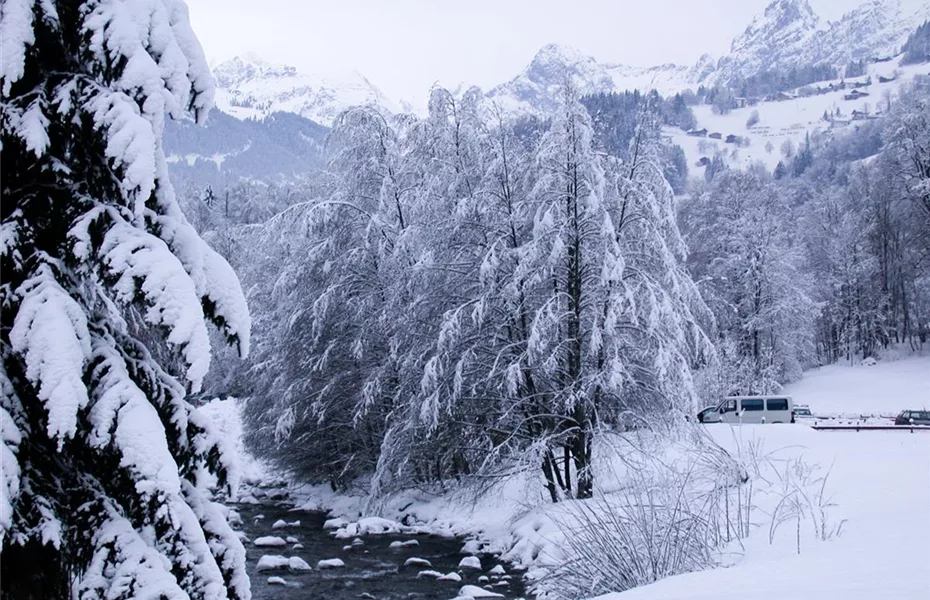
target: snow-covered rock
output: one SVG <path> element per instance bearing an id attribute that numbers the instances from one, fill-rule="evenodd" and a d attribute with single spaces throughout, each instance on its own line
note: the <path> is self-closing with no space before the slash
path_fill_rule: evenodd
<path id="1" fill-rule="evenodd" d="M 466 585 L 459 589 L 458 596 L 466 598 L 503 598 L 504 595 L 473 585 Z"/>
<path id="2" fill-rule="evenodd" d="M 293 536 L 288 536 L 285 538 L 287 543 L 295 544 L 298 543 L 298 538 L 297 538 Z"/>
<path id="3" fill-rule="evenodd" d="M 279 529 L 283 528 L 288 527 L 288 523 L 286 521 L 282 520 L 278 520 L 273 523 L 272 528 L 273 529 Z"/>
<path id="4" fill-rule="evenodd" d="M 416 566 L 431 567 L 432 565 L 430 561 L 426 559 L 415 557 L 410 557 L 404 562 L 404 566 Z"/>
<path id="5" fill-rule="evenodd" d="M 259 560 L 256 568 L 258 571 L 283 569 L 288 567 L 288 558 L 280 555 L 263 555 Z"/>
<path id="6" fill-rule="evenodd" d="M 333 529 L 339 529 L 345 527 L 349 523 L 346 519 L 342 518 L 334 518 L 332 519 L 328 519 L 324 522 L 323 527 L 324 530 Z"/>
<path id="7" fill-rule="evenodd" d="M 278 576 L 271 576 L 273 577 L 268 577 L 267 582 L 270 585 L 286 585 L 286 581 L 282 577 Z"/>
<path id="8" fill-rule="evenodd" d="M 308 571 L 312 569 L 309 564 L 301 558 L 296 556 L 288 557 L 287 565 L 290 570 L 295 571 Z"/>
<path id="9" fill-rule="evenodd" d="M 461 559 L 460 563 L 458 565 L 460 569 L 466 569 L 481 570 L 482 568 L 481 563 L 479 558 L 475 556 L 469 556 Z"/>
<path id="10" fill-rule="evenodd" d="M 344 561 L 338 558 L 333 558 L 331 559 L 326 559 L 318 561 L 317 565 L 317 569 L 330 569 L 346 567 Z"/>
<path id="11" fill-rule="evenodd" d="M 303 549 L 304 548 L 303 544 L 299 543 L 295 543 L 292 547 L 293 550 Z"/>
<path id="12" fill-rule="evenodd" d="M 487 572 L 490 574 L 493 575 L 504 575 L 506 572 L 503 566 L 498 564 Z"/>
<path id="13" fill-rule="evenodd" d="M 227 522 L 232 526 L 241 526 L 243 523 L 240 513 L 236 510 L 230 509 L 227 516 Z"/>
<path id="14" fill-rule="evenodd" d="M 437 581 L 444 581 L 461 582 L 462 578 L 458 573 L 454 572 L 450 572 L 437 578 Z"/>
<path id="15" fill-rule="evenodd" d="M 478 581 L 480 583 L 488 583 L 490 580 L 488 576 L 482 575 L 483 576 L 479 576 Z"/>
<path id="16" fill-rule="evenodd" d="M 263 537 L 256 538 L 253 543 L 255 546 L 262 547 L 272 547 L 285 546 L 287 543 L 283 538 L 275 536 L 261 536 Z"/>
<path id="17" fill-rule="evenodd" d="M 417 574 L 417 578 L 433 578 L 437 580 L 445 576 L 442 573 L 434 570 L 422 570 Z"/>

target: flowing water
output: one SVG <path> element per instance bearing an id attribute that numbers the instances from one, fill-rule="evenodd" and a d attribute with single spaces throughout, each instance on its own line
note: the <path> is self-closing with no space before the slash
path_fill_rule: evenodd
<path id="1" fill-rule="evenodd" d="M 264 536 L 295 537 L 304 548 L 293 549 L 293 542 L 281 547 L 258 547 L 246 542 L 248 572 L 252 582 L 252 597 L 256 600 L 343 600 L 448 599 L 456 597 L 460 588 L 467 584 L 485 587 L 510 599 L 525 597 L 524 585 L 519 572 L 498 561 L 491 555 L 480 555 L 482 570 L 458 569 L 464 539 L 422 535 L 398 534 L 368 535 L 359 538 L 365 543 L 346 550 L 353 540 L 338 540 L 322 527 L 328 515 L 324 512 L 295 510 L 287 503 L 268 503 L 235 505 L 244 522 L 238 527 L 251 540 Z M 271 571 L 257 571 L 257 564 L 262 555 L 299 556 L 314 569 L 308 572 L 297 572 L 286 569 Z M 428 569 L 443 573 L 458 572 L 462 578 L 461 582 L 439 581 L 431 577 L 418 577 L 419 572 Z M 317 569 L 317 560 L 338 558 L 344 561 L 345 567 L 325 570 Z M 418 546 L 396 549 L 389 548 L 390 542 L 417 539 Z M 403 566 L 410 556 L 428 560 L 432 566 Z M 300 526 L 272 529 L 272 524 L 279 519 L 289 522 L 300 521 Z M 500 563 L 510 577 L 491 575 L 488 571 Z M 273 576 L 284 578 L 286 585 L 268 584 L 267 579 Z M 478 582 L 481 575 L 488 578 L 488 582 Z"/>

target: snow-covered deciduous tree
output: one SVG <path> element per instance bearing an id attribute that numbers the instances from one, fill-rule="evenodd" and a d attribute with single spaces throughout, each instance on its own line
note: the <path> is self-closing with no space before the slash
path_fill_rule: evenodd
<path id="1" fill-rule="evenodd" d="M 704 296 L 716 314 L 721 338 L 732 342 L 722 345 L 723 369 L 740 375 L 724 393 L 761 394 L 777 391 L 781 383 L 795 379 L 814 358 L 813 325 L 817 310 L 809 295 L 810 286 L 801 268 L 802 256 L 791 238 L 790 213 L 786 198 L 760 170 L 739 171 L 729 170 L 718 175 L 706 191 L 682 209 L 688 243 L 692 251 L 692 271 L 701 280 Z"/>
<path id="2" fill-rule="evenodd" d="M 243 357 L 249 351 L 250 318 L 236 277 L 226 261 L 207 246 L 180 212 L 169 180 L 161 140 L 165 119 L 189 112 L 203 120 L 212 103 L 213 85 L 203 53 L 190 27 L 186 7 L 180 0 L 154 0 L 70 2 L 12 0 L 2 3 L 0 80 L 3 183 L 0 306 L 3 483 L 0 516 L 4 597 L 249 599 L 244 549 L 212 498 L 214 491 L 234 492 L 237 467 L 223 454 L 210 426 L 184 398 L 200 388 L 212 358 L 207 323 L 214 324 Z"/>
<path id="3" fill-rule="evenodd" d="M 508 131 L 491 129 L 489 175 L 477 202 L 485 219 L 477 240 L 481 261 L 472 263 L 461 300 L 445 313 L 434 356 L 429 359 L 422 389 L 423 413 L 459 415 L 473 432 L 467 439 L 482 441 L 489 456 L 513 458 L 529 455 L 542 467 L 552 500 L 593 495 L 592 447 L 599 424 L 618 425 L 626 416 L 693 407 L 694 400 L 690 369 L 700 351 L 710 351 L 699 322 L 704 304 L 681 264 L 685 253 L 675 222 L 672 190 L 663 175 L 658 155 L 658 123 L 644 116 L 636 130 L 626 164 L 595 150 L 591 118 L 570 87 L 566 87 L 565 102 L 534 149 L 529 163 L 518 160 Z"/>

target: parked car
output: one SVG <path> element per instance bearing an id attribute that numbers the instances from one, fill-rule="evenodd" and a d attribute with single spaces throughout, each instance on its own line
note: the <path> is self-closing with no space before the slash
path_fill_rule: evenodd
<path id="1" fill-rule="evenodd" d="M 717 406 L 713 405 L 704 408 L 697 413 L 697 418 L 698 422 L 703 423 L 719 422 L 721 420 L 718 418 L 714 418 L 718 416 L 717 410 Z"/>
<path id="2" fill-rule="evenodd" d="M 904 426 L 911 425 L 919 425 L 930 426 L 930 410 L 904 410 L 895 419 L 895 425 L 900 425 Z"/>
<path id="3" fill-rule="evenodd" d="M 805 405 L 798 405 L 793 408 L 792 413 L 792 422 L 799 418 L 804 419 L 814 418 L 809 407 Z"/>

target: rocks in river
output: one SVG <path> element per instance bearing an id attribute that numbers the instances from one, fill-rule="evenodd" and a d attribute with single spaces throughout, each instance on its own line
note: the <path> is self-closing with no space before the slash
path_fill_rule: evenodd
<path id="1" fill-rule="evenodd" d="M 329 559 L 320 560 L 317 564 L 317 569 L 327 569 L 340 568 L 345 567 L 345 562 L 338 558 L 333 558 Z"/>
<path id="2" fill-rule="evenodd" d="M 498 564 L 487 572 L 492 575 L 504 575 L 506 571 L 505 570 L 503 566 Z"/>
<path id="3" fill-rule="evenodd" d="M 463 546 L 460 553 L 471 555 L 477 554 L 480 550 L 480 544 L 478 540 L 468 540 Z"/>
<path id="4" fill-rule="evenodd" d="M 489 577 L 484 575 L 480 576 L 479 575 L 478 582 L 481 583 L 488 583 L 489 581 Z"/>
<path id="5" fill-rule="evenodd" d="M 267 498 L 274 500 L 285 499 L 289 497 L 289 491 L 282 489 L 278 489 L 276 490 L 272 490 L 267 493 Z"/>
<path id="6" fill-rule="evenodd" d="M 275 536 L 265 536 L 254 539 L 253 544 L 258 547 L 274 547 L 285 546 L 287 543 L 283 538 Z"/>
<path id="7" fill-rule="evenodd" d="M 402 549 L 414 547 L 418 547 L 420 543 L 416 540 L 407 540 L 405 541 L 393 541 L 389 546 L 390 549 Z"/>
<path id="8" fill-rule="evenodd" d="M 232 526 L 241 526 L 243 523 L 241 516 L 237 510 L 230 509 L 227 516 L 227 522 Z"/>
<path id="9" fill-rule="evenodd" d="M 303 549 L 304 548 L 303 544 L 299 543 L 295 543 L 292 547 L 293 550 Z"/>
<path id="10" fill-rule="evenodd" d="M 458 595 L 462 598 L 504 598 L 504 595 L 473 585 L 466 585 L 459 589 Z"/>
<path id="11" fill-rule="evenodd" d="M 288 558 L 280 555 L 264 555 L 259 559 L 256 569 L 260 571 L 282 569 L 288 567 Z"/>
<path id="12" fill-rule="evenodd" d="M 323 525 L 323 529 L 338 529 L 344 527 L 348 524 L 347 520 L 343 518 L 335 518 L 326 520 Z"/>
<path id="13" fill-rule="evenodd" d="M 299 520 L 291 522 L 290 523 L 283 520 L 279 519 L 272 524 L 272 529 L 280 529 L 290 527 L 298 527 L 302 524 Z"/>
<path id="14" fill-rule="evenodd" d="M 285 537 L 287 543 L 295 544 L 298 543 L 298 539 L 296 537 L 290 536 Z"/>
<path id="15" fill-rule="evenodd" d="M 293 556 L 288 559 L 288 568 L 293 571 L 310 571 L 311 569 L 310 565 L 305 561 L 301 557 Z"/>
<path id="16" fill-rule="evenodd" d="M 351 544 L 353 547 L 360 546 L 364 545 L 364 541 L 359 538 L 356 538 L 352 540 Z"/>
<path id="17" fill-rule="evenodd" d="M 238 503 L 245 504 L 251 504 L 253 505 L 261 503 L 258 499 L 251 495 L 247 495 L 240 499 Z"/>
<path id="18" fill-rule="evenodd" d="M 365 592 L 362 593 L 357 595 L 357 598 L 359 598 L 363 600 L 377 600 L 376 596 L 372 594 Z"/>
<path id="19" fill-rule="evenodd" d="M 463 558 L 458 565 L 460 569 L 468 569 L 481 570 L 482 568 L 481 563 L 479 558 L 475 556 L 469 556 Z"/>
<path id="20" fill-rule="evenodd" d="M 287 585 L 285 580 L 278 576 L 272 576 L 267 579 L 267 583 L 270 585 Z"/>
<path id="21" fill-rule="evenodd" d="M 417 578 L 431 578 L 438 579 L 443 577 L 443 573 L 433 570 L 424 570 L 417 573 Z"/>
<path id="22" fill-rule="evenodd" d="M 300 557 L 293 556 L 291 557 L 285 557 L 281 555 L 263 555 L 259 560 L 256 569 L 262 571 L 284 569 L 288 569 L 292 571 L 311 571 L 310 565 Z"/>
<path id="23" fill-rule="evenodd" d="M 437 581 L 444 581 L 461 582 L 462 578 L 458 573 L 454 572 L 450 572 L 437 578 Z"/>
<path id="24" fill-rule="evenodd" d="M 430 567 L 432 566 L 430 561 L 422 558 L 414 557 L 410 557 L 404 562 L 404 566 L 417 566 Z"/>

